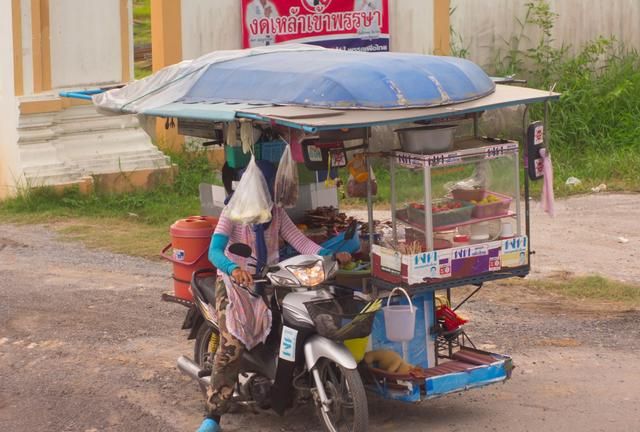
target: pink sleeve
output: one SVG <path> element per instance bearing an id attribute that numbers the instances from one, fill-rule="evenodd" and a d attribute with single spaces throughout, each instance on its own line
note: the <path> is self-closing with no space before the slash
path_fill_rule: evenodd
<path id="1" fill-rule="evenodd" d="M 317 255 L 322 248 L 314 242 L 307 238 L 294 224 L 284 210 L 278 207 L 280 222 L 280 233 L 283 239 L 302 255 Z"/>
<path id="2" fill-rule="evenodd" d="M 214 234 L 221 234 L 226 236 L 230 238 L 233 232 L 234 226 L 233 222 L 225 216 L 220 216 L 214 232 Z"/>

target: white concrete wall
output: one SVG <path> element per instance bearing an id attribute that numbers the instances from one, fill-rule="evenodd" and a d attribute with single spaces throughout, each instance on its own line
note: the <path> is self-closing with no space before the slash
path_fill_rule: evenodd
<path id="1" fill-rule="evenodd" d="M 181 18 L 182 22 L 182 47 L 183 59 L 190 59 L 215 50 L 241 48 L 241 9 L 240 0 L 182 0 Z M 431 54 L 433 50 L 433 0 L 389 0 L 390 14 L 391 47 L 392 51 L 400 51 Z"/>
<path id="2" fill-rule="evenodd" d="M 34 85 L 33 82 L 33 67 L 32 44 L 33 42 L 31 28 L 31 0 L 20 0 L 21 7 L 22 47 L 23 80 L 24 92 L 25 96 L 33 94 Z"/>
<path id="3" fill-rule="evenodd" d="M 408 52 L 424 54 L 432 54 L 434 47 L 434 31 L 433 27 L 434 13 L 434 4 L 433 0 L 389 0 L 390 16 L 390 28 L 391 50 L 399 52 Z"/>
<path id="4" fill-rule="evenodd" d="M 104 83 L 120 82 L 122 78 L 122 67 L 120 41 L 120 0 L 55 0 L 50 2 L 50 24 L 52 88 L 71 87 Z"/>
<path id="5" fill-rule="evenodd" d="M 612 35 L 630 47 L 640 49 L 640 0 L 550 0 L 552 10 L 559 15 L 553 33 L 556 46 L 569 45 L 576 49 L 601 35 L 607 37 Z M 512 38 L 520 30 L 515 17 L 523 19 L 527 9 L 525 5 L 529 0 L 451 0 L 451 7 L 456 9 L 451 18 L 451 26 L 462 38 L 462 45 L 470 51 L 470 59 L 483 66 L 491 66 L 496 48 L 505 47 L 503 40 Z M 529 31 L 525 35 L 530 41 L 523 37 L 520 49 L 525 50 L 533 45 L 539 36 Z"/>
<path id="6" fill-rule="evenodd" d="M 0 1 L 0 200 L 15 191 L 14 184 L 21 172 L 19 163 L 17 143 L 18 137 L 16 128 L 18 121 L 18 108 L 14 93 L 13 62 L 13 47 L 12 24 L 11 1 Z"/>
<path id="7" fill-rule="evenodd" d="M 232 49 L 240 49 L 242 44 L 241 13 L 240 0 L 183 0 L 181 13 L 182 27 L 182 47 L 183 59 L 190 59 L 215 50 Z"/>

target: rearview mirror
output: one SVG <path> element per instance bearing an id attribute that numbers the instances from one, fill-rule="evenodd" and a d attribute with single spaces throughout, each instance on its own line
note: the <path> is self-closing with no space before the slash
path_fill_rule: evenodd
<path id="1" fill-rule="evenodd" d="M 251 257 L 252 253 L 252 251 L 251 247 L 243 243 L 235 243 L 229 246 L 229 251 L 234 254 L 242 257 L 247 258 Z"/>

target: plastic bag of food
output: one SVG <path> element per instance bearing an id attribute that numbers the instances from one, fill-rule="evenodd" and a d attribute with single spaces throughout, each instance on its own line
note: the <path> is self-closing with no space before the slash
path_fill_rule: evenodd
<path id="1" fill-rule="evenodd" d="M 280 160 L 276 174 L 274 192 L 276 205 L 285 208 L 290 208 L 295 207 L 298 197 L 299 190 L 298 183 L 298 168 L 292 156 L 290 145 L 287 145 Z"/>
<path id="2" fill-rule="evenodd" d="M 272 216 L 271 211 L 273 206 L 273 202 L 265 179 L 255 161 L 255 157 L 252 155 L 251 159 L 244 173 L 241 178 L 235 191 L 229 202 L 221 214 L 235 222 L 246 224 L 260 224 L 269 222 Z"/>
<path id="3" fill-rule="evenodd" d="M 347 184 L 347 196 L 354 198 L 367 198 L 367 181 L 359 182 L 350 174 Z M 372 170 L 368 177 L 368 181 L 371 185 L 371 192 L 372 196 L 377 195 L 377 182 L 374 174 Z"/>
<path id="4" fill-rule="evenodd" d="M 460 189 L 461 190 L 487 189 L 490 187 L 492 178 L 492 170 L 488 161 L 483 161 L 476 163 L 473 173 L 470 177 L 457 181 L 448 182 L 443 186 L 449 193 L 454 190 Z"/>

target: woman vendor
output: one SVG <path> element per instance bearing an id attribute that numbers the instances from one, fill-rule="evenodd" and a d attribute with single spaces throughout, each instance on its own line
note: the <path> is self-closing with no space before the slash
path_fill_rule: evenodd
<path id="1" fill-rule="evenodd" d="M 244 350 L 253 348 L 260 343 L 265 341 L 271 329 L 271 312 L 262 297 L 254 297 L 246 290 L 238 287 L 231 282 L 231 278 L 244 286 L 251 286 L 254 280 L 247 264 L 256 264 L 254 260 L 241 257 L 233 254 L 227 250 L 227 246 L 236 243 L 243 243 L 250 246 L 258 262 L 273 266 L 279 262 L 279 242 L 280 236 L 301 254 L 323 255 L 331 255 L 334 251 L 323 248 L 307 238 L 294 224 L 282 208 L 273 205 L 271 222 L 265 224 L 245 225 L 235 223 L 223 215 L 219 220 L 211 242 L 208 256 L 210 261 L 218 270 L 218 278 L 216 288 L 216 310 L 219 329 L 220 342 L 213 361 L 213 369 L 207 397 L 208 414 L 197 432 L 215 432 L 220 430 L 220 418 L 226 412 L 238 378 L 241 358 Z M 272 197 L 276 172 L 274 165 L 267 161 L 256 161 L 266 181 Z M 223 171 L 223 180 L 229 192 L 231 180 L 228 169 Z M 347 252 L 337 253 L 336 258 L 341 262 L 348 262 L 351 258 Z"/>

